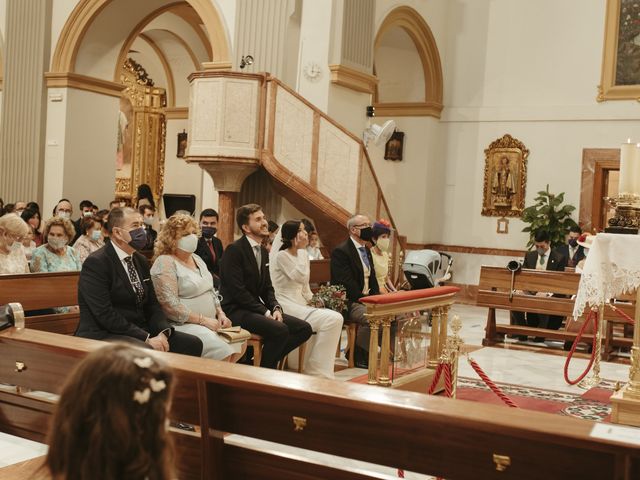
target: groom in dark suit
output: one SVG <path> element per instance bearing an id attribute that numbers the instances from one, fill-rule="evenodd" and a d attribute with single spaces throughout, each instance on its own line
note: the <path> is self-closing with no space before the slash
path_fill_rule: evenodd
<path id="1" fill-rule="evenodd" d="M 350 235 L 348 239 L 339 245 L 332 251 L 330 265 L 332 285 L 342 285 L 345 289 L 348 302 L 348 317 L 345 323 L 357 323 L 358 325 L 354 359 L 356 367 L 367 368 L 370 334 L 369 324 L 365 317 L 366 309 L 364 305 L 359 302 L 360 298 L 369 295 L 376 295 L 380 293 L 374 267 L 373 259 L 368 247 L 372 239 L 372 231 L 370 219 L 363 215 L 355 215 L 348 220 L 347 225 Z"/>
<path id="2" fill-rule="evenodd" d="M 262 337 L 263 344 L 261 367 L 276 368 L 278 361 L 307 340 L 312 334 L 311 326 L 307 322 L 285 314 L 276 299 L 270 276 L 267 250 L 262 245 L 262 240 L 268 236 L 268 223 L 260 205 L 250 204 L 239 207 L 236 217 L 238 226 L 243 233 L 241 238 L 228 246 L 223 255 L 220 266 L 221 282 L 222 307 L 232 323 Z"/>
<path id="3" fill-rule="evenodd" d="M 144 247 L 146 238 L 142 216 L 132 208 L 113 208 L 109 215 L 107 225 L 109 236 L 105 246 L 89 256 L 83 264 L 78 285 L 78 298 L 80 310 L 80 320 L 75 336 L 110 341 L 124 341 L 160 351 L 168 351 L 200 357 L 203 347 L 201 340 L 196 336 L 176 331 L 171 327 L 158 302 L 150 276 L 149 266 L 145 257 L 135 251 Z"/>

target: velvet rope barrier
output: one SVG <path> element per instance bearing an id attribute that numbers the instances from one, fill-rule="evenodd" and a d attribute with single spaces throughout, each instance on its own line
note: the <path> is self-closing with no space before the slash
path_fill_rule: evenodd
<path id="1" fill-rule="evenodd" d="M 626 322 L 634 325 L 635 323 L 634 319 L 633 319 L 628 315 L 617 307 L 611 303 L 606 304 L 619 316 L 626 321 Z"/>
<path id="2" fill-rule="evenodd" d="M 572 345 L 564 366 L 564 380 L 570 385 L 574 385 L 580 382 L 589 372 L 594 362 L 596 353 L 596 341 L 597 337 L 596 333 L 598 330 L 598 312 L 595 310 L 591 310 L 587 318 L 580 329 Z M 584 332 L 591 320 L 593 321 L 594 329 L 593 327 L 592 348 L 592 352 L 591 357 L 587 366 L 583 373 L 575 380 L 570 380 L 568 371 L 572 357 L 581 338 Z"/>
<path id="3" fill-rule="evenodd" d="M 445 390 L 445 395 L 447 398 L 451 398 L 453 394 L 451 364 L 447 363 L 448 364 L 444 364 L 444 376 L 445 380 L 444 384 Z"/>
<path id="4" fill-rule="evenodd" d="M 482 369 L 474 360 L 467 356 L 467 359 L 471 366 L 474 370 L 480 377 L 483 381 L 491 390 L 494 393 L 508 406 L 514 408 L 518 408 L 517 404 L 510 399 L 486 374 Z"/>
<path id="5" fill-rule="evenodd" d="M 443 363 L 439 363 L 435 373 L 434 378 L 430 387 L 429 386 L 428 394 L 431 395 L 433 394 L 442 374 L 443 368 L 444 370 L 444 365 Z"/>

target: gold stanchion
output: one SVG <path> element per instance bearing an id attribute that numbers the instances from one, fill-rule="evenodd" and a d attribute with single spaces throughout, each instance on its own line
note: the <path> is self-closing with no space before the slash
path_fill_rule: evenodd
<path id="1" fill-rule="evenodd" d="M 459 334 L 462 327 L 462 323 L 458 315 L 454 315 L 450 327 L 454 335 L 447 340 L 450 341 L 450 347 L 452 353 L 451 358 L 452 380 L 452 398 L 456 398 L 458 371 L 459 357 L 461 348 L 464 343 Z"/>
<path id="2" fill-rule="evenodd" d="M 600 373 L 601 351 L 602 339 L 605 326 L 604 313 L 605 306 L 604 303 L 598 307 L 598 328 L 595 333 L 596 337 L 595 351 L 593 352 L 594 356 L 594 363 L 591 375 L 578 383 L 578 386 L 583 389 L 587 390 L 596 386 L 601 383 Z"/>
<path id="3" fill-rule="evenodd" d="M 380 363 L 380 371 L 378 384 L 384 386 L 390 386 L 391 382 L 389 376 L 390 339 L 390 328 L 392 317 L 390 316 L 386 316 L 381 319 L 382 329 L 382 341 Z"/>
<path id="4" fill-rule="evenodd" d="M 370 328 L 369 362 L 368 369 L 368 384 L 375 385 L 379 382 L 377 381 L 378 351 L 378 341 L 379 319 L 373 315 L 365 314 L 368 320 Z"/>
<path id="5" fill-rule="evenodd" d="M 438 347 L 439 337 L 439 330 L 442 308 L 440 307 L 436 307 L 432 309 L 431 316 L 431 329 L 430 342 L 428 356 L 429 358 L 428 367 L 436 369 L 438 367 L 439 359 L 442 347 Z"/>

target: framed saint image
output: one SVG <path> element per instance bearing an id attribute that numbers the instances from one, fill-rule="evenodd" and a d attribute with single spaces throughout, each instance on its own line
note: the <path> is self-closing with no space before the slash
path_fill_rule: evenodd
<path id="1" fill-rule="evenodd" d="M 506 133 L 504 136 L 491 143 L 485 151 L 485 161 L 483 199 L 482 215 L 486 216 L 509 217 L 519 217 L 524 209 L 528 151 L 523 143 Z"/>
<path id="2" fill-rule="evenodd" d="M 387 142 L 385 146 L 385 151 L 384 158 L 387 160 L 397 161 L 401 161 L 403 156 L 403 152 L 404 132 L 395 130 L 391 137 Z"/>
<path id="3" fill-rule="evenodd" d="M 640 100 L 640 46 L 636 40 L 640 32 L 640 3 L 636 0 L 607 0 L 601 83 L 598 88 L 597 100 L 600 102 L 608 100 Z"/>

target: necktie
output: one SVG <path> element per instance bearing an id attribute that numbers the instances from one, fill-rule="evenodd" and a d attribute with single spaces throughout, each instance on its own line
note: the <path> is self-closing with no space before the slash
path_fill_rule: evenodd
<path id="1" fill-rule="evenodd" d="M 207 244 L 212 256 L 212 260 L 215 261 L 216 259 L 216 255 L 214 249 L 212 245 L 212 240 L 206 240 Z"/>
<path id="2" fill-rule="evenodd" d="M 368 256 L 365 247 L 359 247 L 358 249 L 361 257 L 365 266 L 369 269 L 370 269 L 370 265 Z"/>
<path id="3" fill-rule="evenodd" d="M 129 278 L 134 290 L 136 296 L 136 300 L 137 304 L 143 303 L 144 295 L 144 289 L 140 281 L 131 256 L 129 256 L 124 258 L 124 260 L 127 265 L 127 269 Z"/>
<path id="4" fill-rule="evenodd" d="M 542 254 L 544 255 L 540 255 L 540 265 L 544 265 L 544 260 L 546 256 L 546 254 Z"/>
<path id="5" fill-rule="evenodd" d="M 257 245 L 253 247 L 259 273 L 261 269 L 261 247 L 258 245 Z"/>

